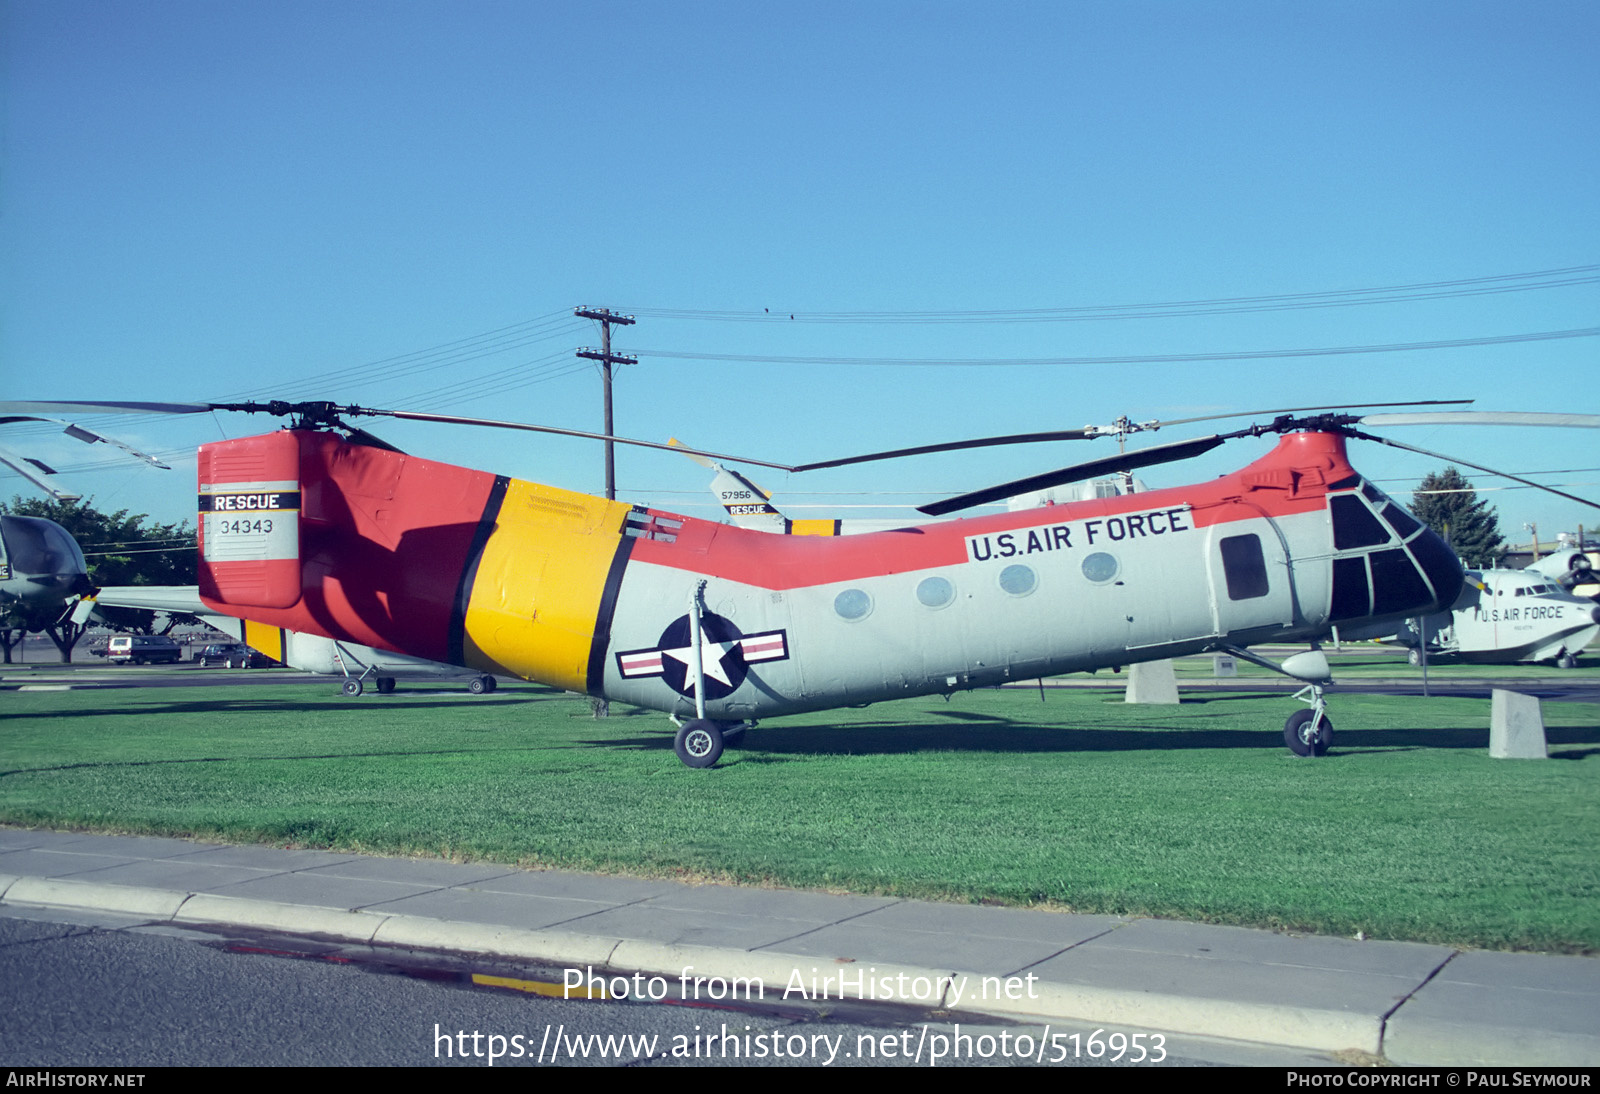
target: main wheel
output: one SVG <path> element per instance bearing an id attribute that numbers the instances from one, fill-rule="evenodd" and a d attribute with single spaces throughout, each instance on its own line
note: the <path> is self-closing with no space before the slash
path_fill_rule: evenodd
<path id="1" fill-rule="evenodd" d="M 690 768 L 707 768 L 713 766 L 724 752 L 724 740 L 721 728 L 714 722 L 707 720 L 693 720 L 683 725 L 676 734 L 674 748 L 679 760 Z"/>
<path id="2" fill-rule="evenodd" d="M 473 678 L 469 683 L 468 688 L 470 693 L 476 695 L 484 694 L 491 690 L 486 681 L 491 678 L 481 675 Z"/>
<path id="3" fill-rule="evenodd" d="M 360 679 L 350 678 L 345 680 L 342 686 L 342 692 L 345 696 L 354 697 L 360 696 L 364 692 L 364 687 Z"/>
<path id="4" fill-rule="evenodd" d="M 497 678 L 491 675 L 486 675 L 482 677 L 484 683 L 486 693 L 492 693 L 497 690 L 498 684 Z"/>
<path id="5" fill-rule="evenodd" d="M 1326 753 L 1333 739 L 1333 728 L 1330 719 L 1324 714 L 1319 720 L 1314 710 L 1308 708 L 1296 711 L 1285 723 L 1284 735 L 1287 746 L 1297 756 L 1320 756 Z"/>
<path id="6" fill-rule="evenodd" d="M 1565 669 L 1577 668 L 1577 659 L 1575 655 L 1570 653 L 1565 653 L 1557 660 L 1558 667 Z"/>
<path id="7" fill-rule="evenodd" d="M 1408 653 L 1408 662 L 1413 666 L 1420 666 L 1422 662 L 1422 655 L 1420 649 L 1411 649 Z"/>
<path id="8" fill-rule="evenodd" d="M 381 694 L 389 694 L 394 692 L 396 688 L 396 682 L 394 678 L 390 677 L 377 677 L 376 690 Z"/>

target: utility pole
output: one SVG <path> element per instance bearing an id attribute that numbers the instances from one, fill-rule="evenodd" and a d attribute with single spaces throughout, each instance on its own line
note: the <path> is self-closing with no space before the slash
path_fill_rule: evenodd
<path id="1" fill-rule="evenodd" d="M 614 433 L 612 383 L 612 365 L 617 364 L 637 364 L 637 357 L 611 353 L 611 324 L 627 326 L 635 323 L 634 317 L 619 315 L 606 308 L 579 307 L 574 309 L 574 316 L 598 321 L 602 326 L 602 348 L 598 353 L 587 347 L 577 349 L 577 356 L 598 361 L 601 365 L 603 380 L 603 431 L 607 437 L 605 441 L 605 498 L 614 501 L 616 496 L 615 481 L 614 443 L 610 438 Z M 597 719 L 609 717 L 609 703 L 605 698 L 591 698 L 592 715 Z"/>
<path id="2" fill-rule="evenodd" d="M 611 353 L 611 324 L 634 325 L 635 317 L 616 314 L 605 308 L 577 307 L 574 312 L 575 316 L 594 320 L 602 323 L 602 350 L 597 352 L 587 347 L 577 349 L 577 356 L 601 362 L 603 381 L 604 419 L 603 431 L 609 438 L 613 433 L 612 364 L 637 364 L 637 357 Z M 605 444 L 605 495 L 608 500 L 615 500 L 614 442 L 607 438 Z"/>

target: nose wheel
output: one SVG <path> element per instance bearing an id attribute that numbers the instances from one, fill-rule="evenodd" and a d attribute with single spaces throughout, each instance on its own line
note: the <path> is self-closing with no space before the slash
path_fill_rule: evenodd
<path id="1" fill-rule="evenodd" d="M 1331 720 L 1326 713 L 1326 703 L 1321 686 L 1310 685 L 1295 695 L 1309 704 L 1308 709 L 1298 710 L 1287 719 L 1284 730 L 1285 741 L 1291 752 L 1298 756 L 1321 756 L 1326 754 L 1333 740 L 1333 728 Z"/>

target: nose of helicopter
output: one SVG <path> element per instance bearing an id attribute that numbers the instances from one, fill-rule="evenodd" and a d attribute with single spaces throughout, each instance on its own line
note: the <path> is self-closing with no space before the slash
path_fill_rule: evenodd
<path id="1" fill-rule="evenodd" d="M 1460 560 L 1446 543 L 1431 529 L 1425 528 L 1407 544 L 1413 557 L 1435 592 L 1436 598 L 1432 611 L 1448 610 L 1459 598 L 1464 586 L 1464 568 Z"/>

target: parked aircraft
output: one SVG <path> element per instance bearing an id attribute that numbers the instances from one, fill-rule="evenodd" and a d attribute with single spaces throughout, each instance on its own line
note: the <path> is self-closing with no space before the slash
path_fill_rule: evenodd
<path id="1" fill-rule="evenodd" d="M 922 510 L 939 516 L 1033 490 L 1187 458 L 1235 439 L 1280 434 L 1273 449 L 1237 472 L 1194 485 L 844 537 L 774 536 L 406 455 L 343 420 L 370 415 L 548 431 L 548 427 L 315 403 L 163 405 L 163 409 L 265 411 L 293 418 L 287 430 L 200 446 L 200 597 L 214 612 L 665 711 L 681 722 L 674 749 L 689 767 L 714 765 L 728 735 L 764 718 L 1270 642 L 1313 641 L 1337 623 L 1396 619 L 1442 611 L 1461 593 L 1462 567 L 1448 548 L 1356 472 L 1345 453 L 1347 436 L 1412 448 L 1353 428 L 1370 420 L 1342 414 L 1295 418 L 1092 461 L 938 502 Z M 1288 659 L 1280 669 L 1308 683 L 1284 739 L 1300 755 L 1324 752 L 1333 735 L 1324 700 L 1327 660 L 1315 650 Z M 1074 430 L 995 439 L 991 443 L 1089 436 Z M 903 451 L 832 461 L 831 465 L 904 455 Z"/>
<path id="2" fill-rule="evenodd" d="M 1424 634 L 1428 656 L 1449 655 L 1470 663 L 1553 662 L 1563 668 L 1576 667 L 1578 656 L 1600 633 L 1600 604 L 1565 591 L 1555 580 L 1531 567 L 1525 570 L 1495 569 L 1467 572 L 1463 592 L 1449 612 L 1432 614 L 1420 622 L 1408 620 L 1392 635 L 1397 643 L 1410 649 L 1412 664 L 1420 663 Z M 1356 639 L 1376 635 L 1369 629 L 1341 629 L 1341 638 Z"/>
<path id="3" fill-rule="evenodd" d="M 0 516 L 0 608 L 19 601 L 36 607 L 64 607 L 67 599 L 90 589 L 85 559 L 79 546 L 64 527 L 45 518 L 6 514 Z"/>

